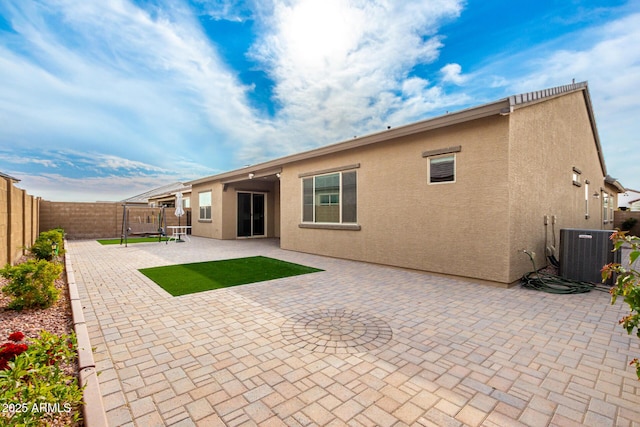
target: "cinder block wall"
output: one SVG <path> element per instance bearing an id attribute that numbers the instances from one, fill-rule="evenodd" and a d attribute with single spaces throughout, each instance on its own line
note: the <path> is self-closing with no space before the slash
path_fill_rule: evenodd
<path id="1" fill-rule="evenodd" d="M 40 201 L 40 230 L 47 230 L 59 227 L 63 228 L 68 239 L 82 239 L 119 238 L 122 233 L 123 207 L 121 202 L 86 203 L 80 202 L 60 202 Z M 129 223 L 145 223 L 150 222 L 157 223 L 157 217 L 162 208 L 141 207 L 129 206 Z M 178 219 L 174 214 L 175 208 L 166 208 L 165 212 L 167 225 L 178 225 Z M 190 209 L 185 209 L 185 215 L 180 218 L 180 224 L 186 225 L 188 212 L 190 215 Z M 156 230 L 156 227 L 146 228 Z M 131 228 L 136 229 L 135 224 Z"/>
<path id="2" fill-rule="evenodd" d="M 636 218 L 639 222 L 630 230 L 628 234 L 638 236 L 640 236 L 640 212 L 624 211 L 618 210 L 614 212 L 614 228 L 620 229 L 623 222 L 629 218 Z"/>
<path id="3" fill-rule="evenodd" d="M 39 205 L 40 199 L 27 194 L 25 190 L 15 187 L 14 181 L 3 176 L 0 180 L 0 263 L 3 265 L 7 263 L 13 264 L 24 254 L 26 249 L 33 244 L 39 233 Z"/>
<path id="4" fill-rule="evenodd" d="M 42 200 L 40 204 L 40 230 L 47 230 L 59 227 L 63 228 L 68 239 L 86 239 L 119 237 L 121 233 L 122 215 L 122 209 L 121 204 L 116 202 L 110 203 L 55 202 Z"/>

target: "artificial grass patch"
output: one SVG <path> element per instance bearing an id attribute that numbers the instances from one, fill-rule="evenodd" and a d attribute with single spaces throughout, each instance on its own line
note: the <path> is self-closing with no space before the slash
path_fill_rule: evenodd
<path id="1" fill-rule="evenodd" d="M 138 238 L 127 238 L 127 243 L 137 243 L 154 242 L 158 242 L 158 237 L 140 237 Z M 105 245 L 120 244 L 122 239 L 118 238 L 119 239 L 99 239 L 97 240 L 100 244 Z M 162 237 L 163 242 L 169 239 L 167 237 Z M 122 243 L 124 243 L 124 240 L 122 240 Z"/>
<path id="2" fill-rule="evenodd" d="M 166 266 L 140 269 L 139 271 L 174 296 L 178 296 L 216 289 L 281 278 L 323 271 L 319 269 L 261 256 Z"/>

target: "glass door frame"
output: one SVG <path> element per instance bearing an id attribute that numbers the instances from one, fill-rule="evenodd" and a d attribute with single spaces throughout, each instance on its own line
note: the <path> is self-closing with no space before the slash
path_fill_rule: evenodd
<path id="1" fill-rule="evenodd" d="M 258 191 L 236 191 L 236 238 L 240 239 L 257 238 L 263 238 L 267 237 L 267 193 Z M 249 199 L 250 221 L 249 220 L 250 228 L 248 235 L 240 235 L 240 217 L 241 213 L 239 204 L 241 195 L 246 195 L 250 195 Z M 262 214 L 262 234 L 255 234 L 255 220 L 254 216 L 257 214 Z M 262 212 L 256 212 L 254 208 L 255 206 L 255 199 L 256 195 L 262 197 Z"/>

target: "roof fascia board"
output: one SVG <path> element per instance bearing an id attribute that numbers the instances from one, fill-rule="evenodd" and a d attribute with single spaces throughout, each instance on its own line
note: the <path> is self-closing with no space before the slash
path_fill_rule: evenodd
<path id="1" fill-rule="evenodd" d="M 266 162 L 219 174 L 187 182 L 192 185 L 215 181 L 231 182 L 251 172 L 259 176 L 267 175 L 263 171 L 300 161 L 357 148 L 381 142 L 399 138 L 478 119 L 495 115 L 504 114 L 509 111 L 509 103 L 507 98 L 498 101 L 440 116 L 434 118 L 354 139 L 341 142 L 286 156 Z"/>
<path id="2" fill-rule="evenodd" d="M 22 181 L 19 179 L 1 172 L 0 173 L 0 177 L 1 177 L 5 179 L 13 182 L 16 183 Z"/>
<path id="3" fill-rule="evenodd" d="M 605 164 L 587 82 L 585 81 L 511 96 L 500 100 L 436 117 L 419 122 L 353 139 L 286 156 L 269 161 L 219 174 L 210 176 L 187 182 L 184 184 L 191 185 L 220 181 L 227 183 L 245 179 L 246 175 L 252 173 L 256 176 L 262 176 L 271 175 L 275 173 L 268 173 L 269 169 L 280 168 L 284 165 L 340 152 L 416 134 L 494 115 L 507 115 L 517 109 L 522 108 L 574 92 L 582 91 L 583 93 L 600 163 L 603 175 L 607 175 Z"/>
<path id="4" fill-rule="evenodd" d="M 607 171 L 602 148 L 601 145 L 594 112 L 589 92 L 586 84 L 583 93 L 584 97 L 593 133 L 597 150 L 602 172 L 605 177 L 607 176 Z"/>
<path id="5" fill-rule="evenodd" d="M 509 101 L 511 111 L 556 98 L 574 92 L 582 91 L 585 101 L 592 131 L 594 138 L 601 168 L 603 175 L 606 176 L 607 172 L 596 123 L 595 116 L 588 88 L 588 84 L 585 80 L 584 82 L 574 83 L 567 85 L 531 92 L 510 96 Z"/>
<path id="6" fill-rule="evenodd" d="M 254 166 L 248 166 L 240 170 L 231 171 L 228 173 L 217 175 L 218 179 L 209 179 L 201 182 L 220 181 L 224 184 L 227 184 L 242 181 L 249 179 L 257 179 L 282 173 L 282 168 L 280 167 L 267 169 L 259 168 L 259 164 Z M 250 174 L 254 174 L 250 177 L 248 175 Z"/>
<path id="7" fill-rule="evenodd" d="M 612 177 L 606 174 L 605 179 L 605 184 L 615 187 L 618 193 L 625 193 L 625 189 L 617 179 Z"/>

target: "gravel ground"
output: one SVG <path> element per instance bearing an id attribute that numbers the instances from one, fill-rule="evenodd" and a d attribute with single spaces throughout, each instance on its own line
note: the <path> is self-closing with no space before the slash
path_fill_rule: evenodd
<path id="1" fill-rule="evenodd" d="M 0 275 L 0 344 L 8 341 L 7 337 L 13 332 L 20 331 L 26 336 L 25 341 L 28 345 L 30 338 L 35 338 L 39 336 L 41 331 L 45 330 L 56 335 L 70 334 L 73 330 L 73 325 L 68 291 L 65 272 L 61 277 L 55 281 L 55 286 L 60 292 L 58 301 L 51 307 L 47 309 L 31 309 L 19 311 L 7 309 L 7 305 L 10 300 L 1 290 L 9 281 Z M 56 415 L 55 419 L 47 419 L 48 426 L 71 426 L 78 427 L 83 424 L 74 424 L 68 414 L 63 413 Z M 64 370 L 67 374 L 77 376 L 77 363 L 70 366 L 65 366 Z M 24 262 L 27 257 L 23 257 L 19 262 Z M 58 262 L 64 262 L 63 258 Z"/>

